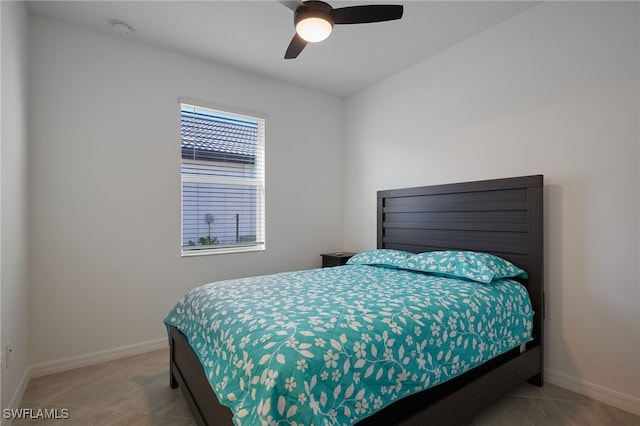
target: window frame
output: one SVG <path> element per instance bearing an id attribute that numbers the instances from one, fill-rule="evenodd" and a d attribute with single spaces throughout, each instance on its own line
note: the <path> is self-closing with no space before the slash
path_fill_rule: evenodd
<path id="1" fill-rule="evenodd" d="M 178 100 L 178 140 L 182 141 L 182 113 L 183 107 L 192 107 L 223 116 L 258 122 L 258 154 L 255 179 L 242 178 L 200 177 L 196 174 L 184 175 L 183 170 L 183 164 L 195 163 L 204 160 L 187 160 L 182 157 L 182 143 L 179 144 L 180 168 L 180 249 L 181 257 L 201 256 L 236 253 L 257 252 L 266 251 L 266 183 L 265 178 L 266 158 L 266 127 L 267 115 L 263 113 L 181 96 Z M 184 182 L 196 182 L 219 183 L 225 181 L 229 183 L 255 186 L 257 191 L 256 208 L 256 242 L 249 242 L 245 244 L 235 244 L 229 245 L 221 244 L 219 248 L 211 246 L 203 246 L 203 248 L 185 250 L 184 242 Z"/>

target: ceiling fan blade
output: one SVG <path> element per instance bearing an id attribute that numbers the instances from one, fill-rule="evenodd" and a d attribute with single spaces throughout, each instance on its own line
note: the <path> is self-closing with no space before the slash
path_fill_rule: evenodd
<path id="1" fill-rule="evenodd" d="M 296 33 L 290 43 L 285 54 L 284 59 L 293 59 L 297 57 L 307 44 L 307 42 L 303 39 Z"/>
<path id="2" fill-rule="evenodd" d="M 333 10 L 334 24 L 353 24 L 379 22 L 400 19 L 403 14 L 403 5 L 365 5 L 363 6 L 357 6 L 338 8 Z"/>
<path id="3" fill-rule="evenodd" d="M 296 0 L 282 0 L 279 2 L 288 8 L 294 11 L 301 5 L 303 4 L 302 1 Z"/>

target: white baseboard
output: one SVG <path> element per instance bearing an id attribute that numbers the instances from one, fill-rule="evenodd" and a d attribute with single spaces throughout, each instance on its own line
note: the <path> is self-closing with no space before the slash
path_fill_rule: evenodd
<path id="1" fill-rule="evenodd" d="M 62 359 L 33 365 L 29 367 L 30 373 L 30 377 L 34 378 L 95 364 L 114 360 L 167 348 L 168 348 L 168 338 L 162 338 L 154 340 L 125 346 Z"/>
<path id="2" fill-rule="evenodd" d="M 30 367 L 27 367 L 22 377 L 12 398 L 9 403 L 8 407 L 4 407 L 2 408 L 15 409 L 19 408 L 19 405 L 27 388 L 31 376 L 30 373 Z M 8 426 L 12 423 L 13 419 L 5 419 L 3 414 L 1 418 L 2 419 L 1 424 L 3 426 Z"/>
<path id="3" fill-rule="evenodd" d="M 545 368 L 545 377 L 547 382 L 589 397 L 593 399 L 635 414 L 640 415 L 640 398 L 635 397 L 586 381 L 580 379 L 551 369 Z"/>
<path id="4" fill-rule="evenodd" d="M 168 338 L 162 338 L 154 340 L 107 350 L 95 352 L 83 355 L 38 364 L 27 367 L 23 376 L 9 404 L 8 409 L 17 409 L 23 397 L 29 383 L 30 379 L 86 366 L 128 357 L 158 350 L 168 348 Z M 8 426 L 12 423 L 12 419 L 5 419 L 1 415 L 1 426 Z"/>

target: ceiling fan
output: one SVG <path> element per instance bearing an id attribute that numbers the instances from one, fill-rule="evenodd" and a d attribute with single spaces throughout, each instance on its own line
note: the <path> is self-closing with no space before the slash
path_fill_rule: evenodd
<path id="1" fill-rule="evenodd" d="M 285 54 L 285 59 L 292 59 L 297 57 L 309 42 L 318 42 L 328 38 L 335 24 L 355 24 L 379 22 L 400 19 L 403 14 L 403 5 L 369 5 L 334 8 L 325 2 L 317 0 L 310 0 L 303 2 L 299 0 L 279 1 L 294 12 L 294 22 L 296 33 L 290 43 Z"/>

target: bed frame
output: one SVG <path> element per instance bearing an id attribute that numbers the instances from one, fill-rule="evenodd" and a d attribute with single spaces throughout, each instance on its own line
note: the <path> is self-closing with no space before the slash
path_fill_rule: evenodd
<path id="1" fill-rule="evenodd" d="M 359 422 L 358 426 L 388 425 L 411 426 L 458 424 L 470 420 L 474 415 L 526 380 L 540 387 L 543 383 L 543 343 L 544 297 L 543 274 L 543 175 L 380 191 L 377 195 L 377 247 L 419 252 L 449 249 L 481 251 L 497 255 L 514 263 L 527 271 L 530 277 L 523 281 L 530 295 L 534 311 L 533 339 L 529 343 L 504 354 L 449 381 L 414 395 L 401 399 L 374 415 Z M 197 357 L 180 331 L 170 327 L 170 384 L 172 388 L 180 387 L 198 425 L 229 426 L 233 424 L 231 411 L 219 403 L 207 380 Z"/>

